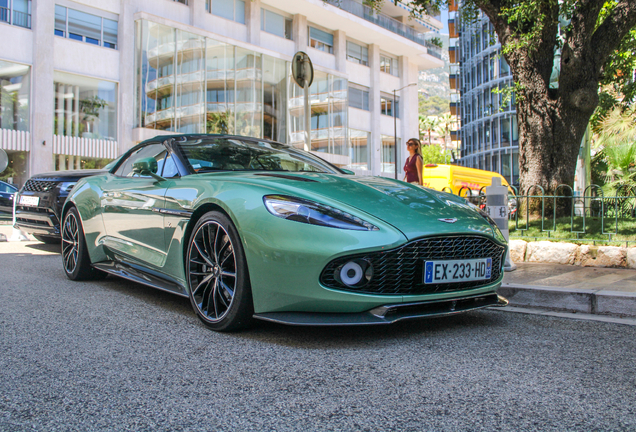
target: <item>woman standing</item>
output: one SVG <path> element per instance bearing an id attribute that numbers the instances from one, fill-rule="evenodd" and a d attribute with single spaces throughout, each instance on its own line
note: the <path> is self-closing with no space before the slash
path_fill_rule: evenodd
<path id="1" fill-rule="evenodd" d="M 407 148 L 410 155 L 406 160 L 404 167 L 405 176 L 404 181 L 422 186 L 423 184 L 423 159 L 421 153 L 421 145 L 419 140 L 415 138 L 412 138 L 407 141 Z"/>

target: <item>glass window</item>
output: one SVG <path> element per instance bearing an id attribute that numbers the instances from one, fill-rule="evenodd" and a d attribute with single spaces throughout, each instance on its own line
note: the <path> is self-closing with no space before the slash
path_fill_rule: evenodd
<path id="1" fill-rule="evenodd" d="M 382 150 L 381 151 L 381 171 L 385 173 L 395 173 L 395 137 L 393 136 L 381 135 Z M 400 138 L 398 138 L 398 147 L 399 149 Z"/>
<path id="2" fill-rule="evenodd" d="M 261 9 L 261 30 L 287 39 L 292 40 L 292 20 L 283 16 L 266 9 Z"/>
<path id="3" fill-rule="evenodd" d="M 57 36 L 66 37 L 67 8 L 56 5 L 55 8 L 55 35 Z"/>
<path id="4" fill-rule="evenodd" d="M 29 131 L 30 75 L 30 67 L 28 66 L 0 60 L 0 129 L 5 129 L 21 131 Z"/>
<path id="5" fill-rule="evenodd" d="M 349 41 L 347 41 L 347 60 L 363 65 L 368 66 L 368 48 Z"/>
<path id="6" fill-rule="evenodd" d="M 369 154 L 370 132 L 350 129 L 349 132 L 350 136 L 349 145 L 350 149 L 349 150 L 350 162 L 346 167 L 350 169 L 370 170 L 369 161 Z"/>
<path id="7" fill-rule="evenodd" d="M 510 118 L 502 118 L 501 121 L 501 145 L 504 146 L 509 146 L 510 144 Z"/>
<path id="8" fill-rule="evenodd" d="M 55 22 L 54 35 L 110 48 L 117 49 L 117 42 L 118 22 L 95 15 L 56 5 L 55 10 Z"/>
<path id="9" fill-rule="evenodd" d="M 31 28 L 31 0 L 0 0 L 0 22 L 3 22 L 26 28 Z"/>
<path id="10" fill-rule="evenodd" d="M 213 14 L 223 18 L 245 24 L 245 0 L 210 0 L 206 5 L 206 9 L 209 10 Z"/>
<path id="11" fill-rule="evenodd" d="M 350 86 L 349 89 L 349 107 L 361 109 L 369 111 L 369 92 L 368 87 L 364 89 Z"/>
<path id="12" fill-rule="evenodd" d="M 309 38 L 310 46 L 316 49 L 333 54 L 333 35 L 319 29 L 313 27 L 309 27 Z"/>
<path id="13" fill-rule="evenodd" d="M 399 76 L 398 69 L 398 64 L 397 59 L 392 58 L 387 56 L 381 55 L 380 58 L 380 71 L 390 74 L 394 76 Z"/>
<path id="14" fill-rule="evenodd" d="M 54 112 L 54 134 L 62 136 L 69 136 L 108 140 L 117 140 L 117 84 L 112 82 L 59 72 L 54 72 L 54 87 L 55 91 Z"/>
<path id="15" fill-rule="evenodd" d="M 393 96 L 381 96 L 380 101 L 380 108 L 381 114 L 389 116 L 393 116 Z M 399 117 L 399 108 L 398 110 L 399 102 L 399 98 L 396 98 L 395 103 L 395 110 L 396 108 L 395 114 L 398 119 Z"/>

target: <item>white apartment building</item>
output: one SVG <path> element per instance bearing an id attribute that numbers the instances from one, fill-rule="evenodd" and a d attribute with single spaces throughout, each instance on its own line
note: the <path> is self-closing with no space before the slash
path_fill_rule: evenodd
<path id="1" fill-rule="evenodd" d="M 54 170 L 99 167 L 141 141 L 159 135 L 182 133 L 228 133 L 272 139 L 305 148 L 304 91 L 292 79 L 290 61 L 297 50 L 306 52 L 314 64 L 314 80 L 309 90 L 311 107 L 311 151 L 332 162 L 362 174 L 395 176 L 395 135 L 397 139 L 397 171 L 400 176 L 407 153 L 401 142 L 418 135 L 417 71 L 442 66 L 441 50 L 428 41 L 443 27 L 438 17 L 427 16 L 419 20 L 409 19 L 409 8 L 386 1 L 380 13 L 352 0 L 0 0 L 0 147 L 9 154 L 14 183 L 21 185 L 32 174 Z"/>

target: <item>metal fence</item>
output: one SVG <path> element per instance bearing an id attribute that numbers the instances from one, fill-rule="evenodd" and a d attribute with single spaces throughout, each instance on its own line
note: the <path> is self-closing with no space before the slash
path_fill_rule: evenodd
<path id="1" fill-rule="evenodd" d="M 555 195 L 546 195 L 543 187 L 535 185 L 526 189 L 524 194 L 520 194 L 517 188 L 511 186 L 508 201 L 511 238 L 530 238 L 534 240 L 556 240 L 599 243 L 614 242 L 636 245 L 636 187 L 624 186 L 617 189 L 615 196 L 606 196 L 598 185 L 590 185 L 581 193 L 576 193 L 569 185 L 560 185 L 555 191 Z M 477 191 L 464 187 L 457 194 L 484 208 L 486 201 L 486 186 Z M 453 192 L 446 188 L 445 192 Z"/>

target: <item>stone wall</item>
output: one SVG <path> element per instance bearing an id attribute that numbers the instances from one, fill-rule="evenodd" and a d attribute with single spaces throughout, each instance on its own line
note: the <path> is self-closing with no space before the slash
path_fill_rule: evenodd
<path id="1" fill-rule="evenodd" d="M 526 262 L 566 264 L 584 266 L 607 267 L 624 267 L 636 269 L 636 247 L 624 248 L 626 247 L 581 245 L 569 243 L 560 243 L 547 241 L 531 242 L 520 240 L 510 240 L 510 257 L 515 262 Z"/>

